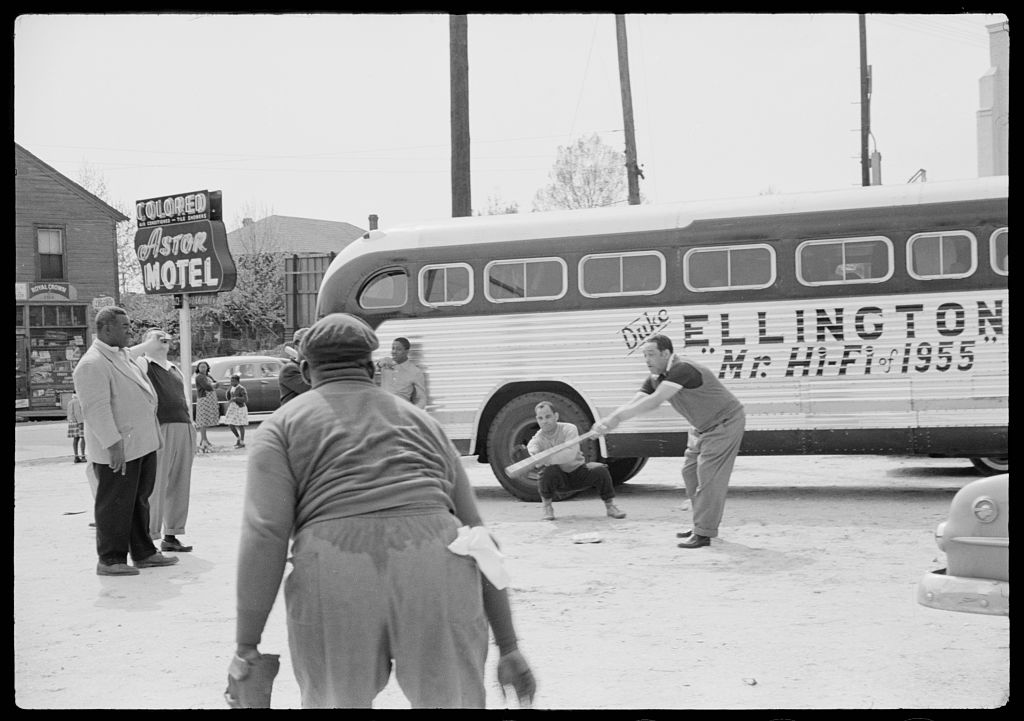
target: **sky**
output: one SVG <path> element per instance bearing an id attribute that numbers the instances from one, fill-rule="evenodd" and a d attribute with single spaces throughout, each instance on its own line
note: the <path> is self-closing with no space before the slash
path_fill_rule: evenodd
<path id="1" fill-rule="evenodd" d="M 221 190 L 228 231 L 247 218 L 274 214 L 348 222 L 365 229 L 368 215 L 377 213 L 381 227 L 451 217 L 449 18 L 443 14 L 281 14 L 20 15 L 14 22 L 14 140 L 74 181 L 87 169 L 105 181 L 110 201 L 130 209 L 137 200 L 198 190 Z M 861 185 L 859 16 L 851 14 L 647 14 L 626 16 L 635 138 L 644 200 L 655 203 L 848 188 Z M 593 132 L 618 150 L 626 147 L 613 14 L 505 14 L 468 17 L 469 109 L 473 209 L 484 210 L 491 199 L 530 212 L 535 193 L 547 183 L 558 150 Z M 866 15 L 867 61 L 872 68 L 871 149 L 881 153 L 883 184 L 905 183 L 922 168 L 929 182 L 977 177 L 977 119 L 980 79 L 990 66 L 987 25 L 1008 21 L 1005 15 L 972 14 Z"/>

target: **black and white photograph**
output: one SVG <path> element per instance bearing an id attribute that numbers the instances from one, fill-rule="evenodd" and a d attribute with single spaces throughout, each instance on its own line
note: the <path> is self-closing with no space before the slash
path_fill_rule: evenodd
<path id="1" fill-rule="evenodd" d="M 1008 16 L 958 9 L 926 13 L 362 11 L 24 13 L 12 16 L 16 325 L 13 521 L 14 707 L 27 710 L 360 709 L 374 713 L 469 708 L 511 720 L 535 711 L 605 712 L 652 721 L 687 710 L 740 712 L 769 721 L 839 710 L 906 719 L 1010 710 L 1009 543 Z"/>

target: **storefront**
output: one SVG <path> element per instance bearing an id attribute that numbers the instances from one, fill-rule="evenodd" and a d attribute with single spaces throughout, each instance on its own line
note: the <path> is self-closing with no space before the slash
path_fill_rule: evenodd
<path id="1" fill-rule="evenodd" d="M 38 283 L 16 283 L 16 385 L 15 408 L 25 415 L 44 415 L 51 412 L 62 413 L 73 390 L 72 373 L 77 362 L 91 341 L 88 331 L 90 317 L 88 304 L 77 302 L 75 288 L 67 283 L 42 282 Z"/>
<path id="2" fill-rule="evenodd" d="M 15 354 L 15 419 L 64 418 L 68 401 L 74 389 L 73 370 L 91 343 L 96 310 L 107 305 L 115 305 L 119 299 L 117 245 L 119 224 L 129 221 L 128 217 L 15 142 Z"/>

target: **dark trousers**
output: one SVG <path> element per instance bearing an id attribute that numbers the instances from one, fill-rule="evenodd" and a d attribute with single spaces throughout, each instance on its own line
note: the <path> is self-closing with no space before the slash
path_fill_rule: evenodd
<path id="1" fill-rule="evenodd" d="M 585 463 L 569 473 L 564 472 L 558 465 L 549 465 L 543 469 L 539 482 L 539 491 L 542 498 L 553 499 L 557 491 L 579 490 L 592 487 L 598 490 L 602 500 L 608 502 L 614 498 L 613 482 L 609 471 L 606 465 L 598 463 L 589 464 Z"/>
<path id="2" fill-rule="evenodd" d="M 153 452 L 125 464 L 124 474 L 113 472 L 107 463 L 93 463 L 98 482 L 95 500 L 96 543 L 98 559 L 102 564 L 126 563 L 129 551 L 134 561 L 142 560 L 157 552 L 149 533 L 149 499 L 155 484 L 157 465 L 157 453 Z"/>

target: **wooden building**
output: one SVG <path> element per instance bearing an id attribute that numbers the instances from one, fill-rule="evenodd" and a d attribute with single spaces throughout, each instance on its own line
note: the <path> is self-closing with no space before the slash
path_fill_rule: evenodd
<path id="1" fill-rule="evenodd" d="M 117 256 L 117 225 L 129 218 L 15 143 L 16 347 L 16 416 L 62 416 L 73 387 L 72 372 L 78 359 L 91 343 L 96 309 L 119 303 Z"/>

